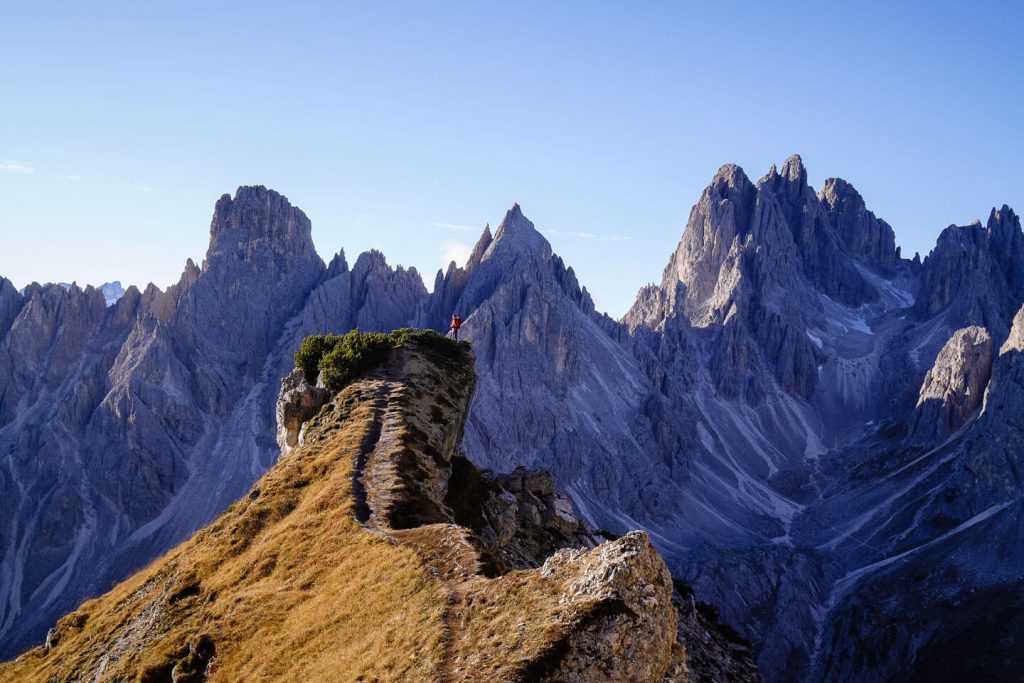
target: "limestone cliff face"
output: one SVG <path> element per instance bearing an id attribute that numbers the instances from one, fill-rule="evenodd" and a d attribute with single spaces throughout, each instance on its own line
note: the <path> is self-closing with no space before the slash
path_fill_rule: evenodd
<path id="1" fill-rule="evenodd" d="M 998 525 L 1012 535 L 1019 510 L 1013 401 L 1014 351 L 992 356 L 1010 333 L 1010 320 L 1023 303 L 1020 223 L 1007 207 L 993 211 L 986 225 L 947 229 L 925 262 L 901 260 L 889 225 L 869 211 L 860 195 L 845 181 L 829 180 L 819 194 L 810 190 L 800 158 L 792 157 L 753 186 L 737 166 L 724 166 L 701 196 L 659 285 L 644 288 L 624 320 L 637 359 L 661 394 L 647 403 L 661 443 L 671 430 L 678 449 L 689 453 L 683 497 L 700 489 L 704 510 L 692 512 L 690 526 L 717 533 L 686 544 L 692 550 L 673 568 L 723 608 L 725 615 L 754 640 L 759 663 L 770 680 L 859 680 L 911 674 L 904 663 L 916 656 L 939 657 L 944 648 L 1008 650 L 991 642 L 983 647 L 965 616 L 958 613 L 944 630 L 922 625 L 946 618 L 941 601 L 924 601 L 911 608 L 900 595 L 916 595 L 918 575 L 934 590 L 986 611 L 1008 587 L 1005 571 L 983 579 L 970 564 L 990 568 L 1002 560 L 1019 567 L 1015 554 L 988 541 L 986 528 Z M 733 577 L 733 595 L 743 594 L 743 605 L 717 589 L 721 575 Z M 670 416 L 685 413 L 698 428 L 688 435 Z M 958 552 L 956 543 L 971 544 L 978 556 Z M 904 625 L 898 634 L 882 627 L 894 619 Z M 846 656 L 853 651 L 882 653 L 880 658 Z M 971 587 L 984 586 L 985 597 L 970 598 Z"/>
<path id="2" fill-rule="evenodd" d="M 10 281 L 0 276 L 0 341 L 5 336 L 11 325 L 18 314 L 24 302 L 23 298 Z"/>
<path id="3" fill-rule="evenodd" d="M 210 230 L 210 244 L 201 272 L 194 283 L 185 290 L 170 323 L 177 339 L 209 354 L 229 352 L 237 357 L 248 377 L 258 377 L 264 358 L 277 341 L 283 326 L 321 277 L 325 266 L 312 245 L 310 220 L 280 194 L 260 186 L 239 188 L 234 197 L 224 195 L 216 204 Z"/>
<path id="4" fill-rule="evenodd" d="M 303 427 L 331 398 L 330 392 L 324 388 L 310 384 L 301 370 L 296 369 L 284 377 L 275 410 L 275 415 L 277 426 L 277 442 L 282 455 L 287 455 L 296 447 L 303 444 Z"/>
<path id="5" fill-rule="evenodd" d="M 921 386 L 914 420 L 911 430 L 914 438 L 925 443 L 939 443 L 943 437 L 957 430 L 981 405 L 991 375 L 993 355 L 993 340 L 985 329 L 977 327 L 968 327 L 957 331 L 940 351 L 933 367 L 926 376 Z"/>
<path id="6" fill-rule="evenodd" d="M 841 178 L 828 178 L 817 196 L 823 204 L 838 237 L 851 254 L 890 272 L 897 267 L 900 257 L 900 250 L 896 247 L 894 231 L 888 223 L 876 217 L 874 213 L 867 209 L 864 199 L 851 184 Z"/>
<path id="7" fill-rule="evenodd" d="M 793 155 L 786 160 L 778 173 L 774 167 L 758 183 L 759 187 L 768 189 L 778 204 L 798 250 L 805 276 L 826 294 L 850 306 L 876 301 L 878 295 L 856 268 L 826 208 L 808 183 L 806 170 L 799 155 Z"/>
<path id="8" fill-rule="evenodd" d="M 663 560 L 641 531 L 595 547 L 584 525 L 571 517 L 571 505 L 558 510 L 559 524 L 548 528 L 540 515 L 514 536 L 548 540 L 532 547 L 528 565 L 540 568 L 505 574 L 512 566 L 493 564 L 494 554 L 508 543 L 459 524 L 456 518 L 489 519 L 494 496 L 475 487 L 484 478 L 514 505 L 530 507 L 537 495 L 552 497 L 521 473 L 519 486 L 503 487 L 484 471 L 454 473 L 472 467 L 460 454 L 461 434 L 473 388 L 472 357 L 455 343 L 427 345 L 411 342 L 392 351 L 386 364 L 345 389 L 308 425 L 306 442 L 287 456 L 224 516 L 150 567 L 61 620 L 43 646 L 0 668 L 3 678 L 83 677 L 104 682 L 139 672 L 143 680 L 254 680 L 343 679 L 386 676 L 404 680 L 688 681 L 682 647 L 677 643 L 671 581 Z M 328 637 L 340 645 L 324 648 L 320 642 Z M 580 548 L 553 552 L 563 542 Z"/>
<path id="9" fill-rule="evenodd" d="M 976 325 L 986 328 L 998 342 L 1006 337 L 1013 317 L 1024 296 L 1024 240 L 1019 219 L 1013 211 L 1004 205 L 1001 209 L 993 209 L 985 225 L 978 222 L 964 227 L 951 226 L 942 232 L 933 251 L 925 258 L 922 268 L 920 291 L 914 306 L 914 313 L 925 318 L 945 312 L 961 324 Z"/>

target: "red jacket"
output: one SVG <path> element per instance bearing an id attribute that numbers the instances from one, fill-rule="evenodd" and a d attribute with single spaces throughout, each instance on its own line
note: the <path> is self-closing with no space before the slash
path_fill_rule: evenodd
<path id="1" fill-rule="evenodd" d="M 460 329 L 461 325 L 461 317 L 457 315 L 452 315 L 451 325 L 452 329 L 456 330 Z"/>

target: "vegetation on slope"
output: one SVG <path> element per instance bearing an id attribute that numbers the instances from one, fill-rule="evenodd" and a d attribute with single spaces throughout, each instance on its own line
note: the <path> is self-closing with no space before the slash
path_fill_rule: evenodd
<path id="1" fill-rule="evenodd" d="M 411 328 L 401 328 L 389 333 L 362 332 L 356 328 L 342 335 L 313 334 L 304 340 L 294 355 L 296 369 L 302 370 L 308 382 L 314 384 L 322 373 L 324 386 L 333 391 L 339 391 L 350 382 L 368 370 L 381 364 L 393 348 L 411 342 L 417 342 L 435 350 L 451 350 L 460 346 L 468 348 L 468 341 L 457 342 L 441 335 L 434 331 Z"/>

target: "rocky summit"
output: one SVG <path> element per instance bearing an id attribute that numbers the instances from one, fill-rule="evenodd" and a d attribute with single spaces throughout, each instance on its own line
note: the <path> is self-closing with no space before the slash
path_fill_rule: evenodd
<path id="1" fill-rule="evenodd" d="M 697 662 L 748 642 L 768 681 L 934 680 L 948 675 L 1004 681 L 1024 669 L 1020 596 L 1024 593 L 1024 557 L 1012 539 L 1021 538 L 1024 313 L 1024 233 L 1013 209 L 981 207 L 987 220 L 943 229 L 929 255 L 904 259 L 892 228 L 849 182 L 834 177 L 815 190 L 800 157 L 793 156 L 754 181 L 738 165 L 723 165 L 699 197 L 659 280 L 643 288 L 622 321 L 600 314 L 578 278 L 516 204 L 494 231 L 486 227 L 466 264 L 437 273 L 429 294 L 416 270 L 391 267 L 376 251 L 360 255 L 351 269 L 342 251 L 325 264 L 312 248 L 309 220 L 282 196 L 265 188 L 242 188 L 216 205 L 206 259 L 186 264 L 179 282 L 166 290 L 128 287 L 112 306 L 99 289 L 33 284 L 21 291 L 0 279 L 0 520 L 0 653 L 10 657 L 39 642 L 60 617 L 189 537 L 242 497 L 279 456 L 307 449 L 323 398 L 292 377 L 276 403 L 296 347 L 309 334 L 419 327 L 445 331 L 451 313 L 458 313 L 474 354 L 476 389 L 464 424 L 466 463 L 495 472 L 473 489 L 507 511 L 489 513 L 486 523 L 452 520 L 482 538 L 491 573 L 528 566 L 527 558 L 577 544 L 570 528 L 556 544 L 525 530 L 567 523 L 568 510 L 603 538 L 643 529 L 676 580 L 676 604 L 693 607 L 678 623 L 715 615 L 731 629 L 688 649 Z M 450 522 L 459 505 L 451 500 L 417 520 L 367 491 L 368 523 L 393 534 Z M 594 555 L 566 551 L 554 564 L 569 573 L 583 572 Z M 402 472 L 369 467 L 386 492 Z M 415 481 L 440 482 L 440 472 L 424 470 Z"/>

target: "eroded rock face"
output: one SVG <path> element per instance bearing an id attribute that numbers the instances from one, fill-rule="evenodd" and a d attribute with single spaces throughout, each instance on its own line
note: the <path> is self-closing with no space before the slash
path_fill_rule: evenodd
<path id="1" fill-rule="evenodd" d="M 565 547 L 591 547 L 600 542 L 576 515 L 572 502 L 555 489 L 553 477 L 549 471 L 518 468 L 508 475 L 498 475 L 478 468 L 465 458 L 455 458 L 445 503 L 452 508 L 454 520 L 459 524 L 473 530 L 486 550 L 496 571 L 537 567 L 557 549 Z"/>
<path id="2" fill-rule="evenodd" d="M 925 259 L 922 268 L 920 290 L 913 309 L 917 315 L 926 318 L 945 312 L 961 325 L 976 325 L 986 328 L 998 341 L 1005 338 L 1014 315 L 1024 297 L 1024 241 L 1019 218 L 1005 205 L 1000 209 L 993 209 L 985 226 L 978 222 L 968 226 L 950 226 L 941 233 L 934 249 Z"/>
<path id="3" fill-rule="evenodd" d="M 895 235 L 891 226 L 886 222 L 876 217 L 874 213 L 868 210 L 862 197 L 852 185 L 840 178 L 828 178 L 818 195 L 840 240 L 849 252 L 890 273 L 898 264 L 900 253 L 895 244 Z"/>
<path id="4" fill-rule="evenodd" d="M 931 443 L 937 442 L 963 425 L 980 407 L 991 375 L 993 355 L 993 340 L 985 329 L 977 327 L 969 327 L 956 331 L 939 353 L 932 368 L 924 378 L 917 402 L 915 419 L 911 432 L 914 439 Z"/>
<path id="5" fill-rule="evenodd" d="M 795 154 L 786 160 L 778 173 L 773 167 L 758 183 L 759 188 L 768 189 L 779 205 L 783 217 L 793 236 L 806 278 L 828 295 L 848 305 L 857 305 L 877 300 L 878 295 L 855 267 L 849 251 L 844 247 L 825 207 L 808 183 L 806 170 L 800 157 Z"/>
<path id="6" fill-rule="evenodd" d="M 12 283 L 5 278 L 0 277 L 0 340 L 3 339 L 20 310 L 24 302 L 23 298 L 14 287 Z"/>
<path id="7" fill-rule="evenodd" d="M 693 683 L 760 683 L 763 679 L 753 659 L 750 645 L 732 629 L 717 622 L 707 605 L 700 605 L 692 593 L 682 594 L 675 592 L 672 600 L 678 614 L 677 639 L 685 648 L 686 654 L 687 680 Z"/>
<path id="8" fill-rule="evenodd" d="M 550 661 L 539 661 L 530 672 L 538 675 L 533 680 L 585 683 L 592 681 L 659 681 L 670 671 L 675 657 L 676 616 L 671 604 L 671 578 L 663 561 L 644 532 L 632 532 L 615 541 L 606 543 L 590 551 L 562 549 L 550 557 L 539 570 L 544 578 L 573 578 L 568 588 L 559 598 L 560 603 L 582 614 L 579 625 L 555 646 L 560 656 L 552 656 Z"/>
<path id="9" fill-rule="evenodd" d="M 276 408 L 277 440 L 282 455 L 286 455 L 302 443 L 302 425 L 311 418 L 330 400 L 331 394 L 327 389 L 309 384 L 301 370 L 296 369 L 282 379 L 281 389 Z"/>

